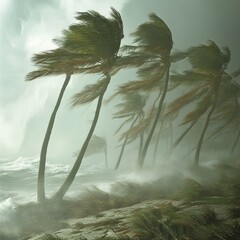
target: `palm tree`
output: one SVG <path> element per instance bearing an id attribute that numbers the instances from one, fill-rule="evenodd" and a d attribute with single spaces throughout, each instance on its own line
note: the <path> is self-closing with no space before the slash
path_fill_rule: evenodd
<path id="1" fill-rule="evenodd" d="M 173 147 L 177 146 L 182 139 L 186 135 L 199 119 L 202 116 L 208 111 L 202 132 L 198 141 L 195 156 L 194 164 L 198 165 L 200 153 L 205 134 L 209 125 L 212 115 L 216 108 L 219 98 L 220 89 L 224 87 L 223 77 L 226 75 L 225 70 L 230 60 L 230 52 L 228 48 L 224 48 L 222 52 L 213 41 L 209 41 L 209 44 L 190 48 L 188 51 L 188 57 L 189 61 L 192 66 L 191 70 L 186 71 L 182 74 L 172 76 L 171 80 L 181 82 L 185 84 L 195 85 L 188 92 L 176 99 L 168 106 L 168 113 L 177 111 L 185 106 L 195 104 L 195 108 L 186 115 L 185 116 L 182 124 L 186 124 L 191 123 L 187 129 L 183 133 L 174 143 Z"/>
<path id="2" fill-rule="evenodd" d="M 230 60 L 230 52 L 228 48 L 224 48 L 224 52 L 221 52 L 217 45 L 214 42 L 210 42 L 210 44 L 192 48 L 189 55 L 189 60 L 192 65 L 193 69 L 203 71 L 206 75 L 210 77 L 210 90 L 211 102 L 210 109 L 207 115 L 203 129 L 198 142 L 194 160 L 195 165 L 199 165 L 200 152 L 204 138 L 206 132 L 210 122 L 211 117 L 217 105 L 218 98 L 220 85 L 223 78 L 224 72 Z"/>
<path id="3" fill-rule="evenodd" d="M 152 137 L 158 121 L 162 108 L 163 103 L 168 89 L 169 79 L 169 71 L 171 63 L 170 54 L 173 45 L 172 36 L 171 32 L 163 20 L 156 15 L 153 13 L 149 15 L 150 21 L 140 25 L 137 29 L 132 35 L 134 38 L 134 43 L 139 44 L 136 46 L 125 46 L 123 50 L 127 51 L 130 55 L 121 61 L 126 61 L 126 66 L 132 65 L 138 66 L 142 66 L 138 71 L 138 76 L 143 79 L 139 81 L 133 81 L 124 85 L 120 87 L 120 92 L 150 91 L 155 88 L 162 89 L 161 93 L 161 97 L 159 101 L 156 116 L 153 123 L 150 131 L 144 144 L 139 163 L 140 168 L 142 168 L 147 151 Z"/>
<path id="4" fill-rule="evenodd" d="M 105 139 L 105 138 L 97 136 L 98 135 L 93 135 L 88 145 L 85 155 L 86 157 L 92 155 L 92 154 L 96 154 L 100 152 L 103 152 L 105 157 L 105 161 L 106 169 L 108 166 L 108 160 L 107 147 L 107 143 Z"/>
<path id="5" fill-rule="evenodd" d="M 220 89 L 219 95 L 220 100 L 216 108 L 216 112 L 214 118 L 214 120 L 218 120 L 217 121 L 222 123 L 223 121 L 223 124 L 218 127 L 206 140 L 208 140 L 212 137 L 214 137 L 218 136 L 221 131 L 227 127 L 232 129 L 235 134 L 237 129 L 239 129 L 240 111 L 240 106 L 239 102 L 240 90 L 239 84 L 233 79 L 239 75 L 239 72 L 236 76 L 236 73 L 232 73 L 232 74 L 225 76 L 229 79 L 225 79 L 225 83 L 224 87 Z M 237 134 L 232 147 L 231 150 L 231 154 L 233 153 L 236 147 L 240 137 L 240 130 L 237 130 Z"/>
<path id="6" fill-rule="evenodd" d="M 80 22 L 69 27 L 69 29 L 64 32 L 64 37 L 57 42 L 63 48 L 71 52 L 75 52 L 85 54 L 96 63 L 93 66 L 88 68 L 88 73 L 100 73 L 103 75 L 102 79 L 95 84 L 88 85 L 79 93 L 74 96 L 73 101 L 73 106 L 81 104 L 85 104 L 97 99 L 97 105 L 92 124 L 75 162 L 69 174 L 59 190 L 55 194 L 54 199 L 61 200 L 69 189 L 77 173 L 97 123 L 102 103 L 103 98 L 111 79 L 111 76 L 116 73 L 114 66 L 119 57 L 117 56 L 123 35 L 123 26 L 121 16 L 116 10 L 112 8 L 111 15 L 109 19 L 94 11 L 83 12 L 79 12 L 76 18 Z"/>
<path id="7" fill-rule="evenodd" d="M 60 48 L 58 48 L 53 50 L 40 53 L 41 54 L 35 54 L 32 59 L 33 62 L 38 69 L 27 74 L 26 80 L 29 81 L 42 77 L 48 76 L 52 76 L 64 74 L 66 77 L 63 84 L 61 89 L 56 103 L 50 118 L 45 135 L 42 145 L 41 150 L 40 156 L 38 176 L 37 189 L 37 196 L 38 202 L 43 202 L 45 199 L 45 170 L 47 151 L 50 138 L 54 124 L 56 116 L 58 110 L 63 97 L 64 93 L 69 82 L 72 74 L 80 72 L 79 66 L 85 66 L 89 64 L 89 62 L 85 57 L 75 53 L 70 52 Z"/>
<path id="8" fill-rule="evenodd" d="M 116 132 L 119 132 L 123 126 L 124 125 L 129 122 L 132 121 L 128 131 L 123 134 L 122 133 L 121 140 L 124 139 L 117 162 L 115 167 L 115 171 L 119 167 L 124 151 L 126 145 L 128 141 L 130 132 L 129 130 L 133 128 L 136 122 L 144 117 L 144 113 L 143 109 L 145 105 L 146 101 L 146 100 L 143 96 L 138 93 L 135 93 L 131 94 L 123 94 L 123 97 L 124 101 L 116 105 L 116 107 L 120 109 L 114 114 L 114 118 L 127 118 Z"/>

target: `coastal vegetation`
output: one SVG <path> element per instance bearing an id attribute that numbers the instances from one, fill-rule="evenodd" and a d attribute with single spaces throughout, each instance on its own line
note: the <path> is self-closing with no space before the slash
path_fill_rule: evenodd
<path id="1" fill-rule="evenodd" d="M 37 189 L 37 203 L 30 203 L 16 207 L 5 228 L 14 230 L 0 233 L 0 238 L 4 240 L 15 239 L 63 240 L 68 238 L 59 234 L 58 230 L 71 228 L 82 239 L 88 239 L 80 236 L 87 229 L 113 229 L 114 237 L 102 234 L 94 239 L 142 240 L 157 239 L 161 240 L 182 239 L 204 240 L 217 239 L 233 240 L 240 236 L 240 197 L 240 173 L 239 157 L 240 119 L 239 110 L 240 84 L 236 79 L 240 76 L 240 71 L 228 72 L 228 67 L 231 63 L 231 54 L 228 47 L 219 47 L 213 40 L 181 51 L 174 51 L 172 33 L 166 23 L 154 13 L 150 13 L 148 21 L 139 25 L 137 29 L 132 33 L 133 45 L 120 45 L 124 36 L 123 22 L 119 12 L 112 8 L 108 18 L 95 11 L 78 12 L 76 16 L 77 22 L 64 30 L 61 38 L 54 40 L 58 48 L 33 55 L 32 61 L 37 69 L 27 74 L 26 80 L 30 81 L 42 77 L 64 75 L 65 79 L 49 121 L 40 152 Z M 99 81 L 83 86 L 82 90 L 73 96 L 71 103 L 72 107 L 80 107 L 85 104 L 96 102 L 95 112 L 85 140 L 75 156 L 76 160 L 65 180 L 50 198 L 45 197 L 45 172 L 49 143 L 56 119 L 63 97 L 71 78 L 75 74 L 99 75 Z M 106 192 L 97 188 L 87 191 L 76 199 L 68 199 L 67 193 L 75 179 L 84 158 L 99 152 L 104 153 L 106 169 L 113 168 L 118 171 L 124 159 L 135 161 L 136 171 L 140 171 L 161 165 L 162 161 L 172 161 L 188 174 L 176 170 L 168 176 L 159 176 L 157 180 L 140 184 L 129 182 L 121 182 L 113 184 L 110 191 Z M 115 133 L 120 135 L 120 151 L 114 160 L 114 168 L 109 164 L 108 145 L 107 140 L 95 134 L 99 117 L 104 106 L 103 101 L 105 94 L 112 79 L 119 71 L 126 71 L 131 68 L 136 71 L 137 80 L 124 79 L 108 102 L 110 105 L 112 100 L 117 101 L 112 122 L 117 119 L 120 123 Z M 207 166 L 203 164 L 207 162 L 206 154 L 213 146 L 229 150 L 229 158 Z M 190 158 L 187 162 L 185 157 L 173 157 L 181 144 L 190 146 L 185 153 Z M 136 158 L 129 159 L 125 150 L 131 144 L 137 145 Z M 124 209 L 126 216 L 118 216 L 116 209 Z M 84 218 L 94 217 L 94 222 L 84 222 Z M 103 218 L 107 212 L 115 218 Z M 72 219 L 79 219 L 75 225 L 69 222 Z M 181 66 L 181 71 L 174 70 L 176 65 Z M 127 208 L 142 203 L 141 207 Z M 161 143 L 168 141 L 171 143 L 165 146 Z M 226 143 L 226 137 L 233 139 Z M 76 131 L 81 132 L 81 125 Z M 210 142 L 214 138 L 219 141 Z M 122 225 L 120 229 L 115 226 Z M 148 203 L 153 205 L 149 208 Z"/>

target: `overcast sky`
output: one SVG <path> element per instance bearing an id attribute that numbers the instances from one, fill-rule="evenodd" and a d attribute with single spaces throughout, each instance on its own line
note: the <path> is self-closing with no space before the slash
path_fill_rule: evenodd
<path id="1" fill-rule="evenodd" d="M 11 158 L 19 156 L 38 156 L 49 117 L 56 100 L 65 76 L 42 78 L 29 83 L 24 81 L 26 74 L 34 69 L 30 60 L 32 55 L 41 51 L 56 48 L 51 39 L 61 36 L 61 31 L 74 21 L 75 11 L 95 10 L 107 16 L 112 5 L 122 14 L 125 35 L 124 44 L 129 44 L 132 40 L 129 34 L 135 30 L 138 25 L 146 21 L 149 13 L 154 12 L 167 23 L 172 32 L 174 43 L 174 49 L 183 50 L 193 45 L 205 43 L 209 39 L 213 40 L 220 46 L 228 46 L 232 53 L 232 60 L 229 70 L 234 70 L 240 66 L 240 50 L 239 46 L 240 40 L 240 0 L 234 0 L 114 0 L 0 0 L 0 42 L 0 158 Z M 81 142 L 86 135 L 95 107 L 95 103 L 80 108 L 69 109 L 69 98 L 88 82 L 92 82 L 96 78 L 89 76 L 75 76 L 68 88 L 56 121 L 49 152 L 50 159 L 67 159 L 81 146 Z M 109 140 L 117 126 L 111 119 L 112 106 L 104 106 L 96 132 Z M 132 73 L 126 72 L 121 72 L 113 79 L 106 96 L 110 95 L 121 81 L 131 80 Z"/>

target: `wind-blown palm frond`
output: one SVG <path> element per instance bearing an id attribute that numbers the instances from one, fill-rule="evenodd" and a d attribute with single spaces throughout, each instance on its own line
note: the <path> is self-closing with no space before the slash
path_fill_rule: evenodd
<path id="1" fill-rule="evenodd" d="M 192 65 L 193 69 L 199 69 L 207 71 L 220 71 L 222 68 L 222 59 L 221 52 L 219 48 L 213 41 L 209 41 L 208 45 L 202 45 L 190 48 L 188 57 L 190 62 Z"/>
<path id="2" fill-rule="evenodd" d="M 89 155 L 95 154 L 101 152 L 106 152 L 107 146 L 106 140 L 103 138 L 96 135 L 93 135 L 90 141 L 85 154 L 87 155 L 85 156 L 91 156 Z"/>
<path id="3" fill-rule="evenodd" d="M 160 69 L 156 69 L 154 70 L 158 72 L 153 74 L 149 73 L 148 75 L 146 69 L 142 70 L 146 72 L 144 72 L 145 77 L 141 80 L 135 81 L 131 81 L 127 83 L 120 86 L 118 92 L 121 93 L 132 93 L 136 92 L 141 91 L 147 92 L 152 90 L 155 88 L 159 89 L 160 85 L 159 79 L 163 77 L 165 74 L 166 69 L 162 68 Z"/>
<path id="4" fill-rule="evenodd" d="M 145 52 L 156 54 L 160 54 L 162 57 L 167 55 L 171 51 L 173 43 L 172 38 L 171 32 L 163 20 L 159 18 L 156 14 L 153 13 L 149 15 L 149 17 L 150 21 L 143 24 L 139 26 L 135 32 L 131 34 L 134 38 L 134 42 L 139 44 L 142 48 L 144 53 Z"/>
<path id="5" fill-rule="evenodd" d="M 82 12 L 78 12 L 76 19 L 80 21 L 80 23 L 74 24 L 69 27 L 69 29 L 64 31 L 64 38 L 56 41 L 62 48 L 66 49 L 71 52 L 75 52 L 92 56 L 94 56 L 97 61 L 102 63 L 111 61 L 115 58 L 109 59 L 109 57 L 115 57 L 120 47 L 120 43 L 123 36 L 123 24 L 120 15 L 116 10 L 112 8 L 111 14 L 111 18 L 107 18 L 95 11 Z"/>
<path id="6" fill-rule="evenodd" d="M 131 128 L 121 134 L 123 135 L 120 136 L 120 140 L 125 138 L 127 135 L 129 139 L 129 141 L 131 141 L 135 140 L 138 136 L 142 134 L 150 127 L 153 120 L 153 117 L 155 113 L 156 115 L 156 110 L 153 110 L 145 114 L 144 118 L 143 118 L 136 124 Z"/>
<path id="7" fill-rule="evenodd" d="M 206 88 L 199 87 L 195 87 L 197 88 L 191 89 L 187 92 L 181 96 L 177 98 L 168 105 L 166 109 L 164 114 L 167 115 L 176 112 L 181 108 L 185 107 L 187 105 L 192 103 L 198 99 L 206 92 Z"/>
<path id="8" fill-rule="evenodd" d="M 195 109 L 190 112 L 187 114 L 186 115 L 183 120 L 182 125 L 190 122 L 195 120 L 199 118 L 207 111 L 211 104 L 211 95 L 207 94 L 198 102 L 197 103 Z"/>
<path id="9" fill-rule="evenodd" d="M 106 78 L 105 78 L 101 80 L 94 84 L 90 84 L 84 87 L 84 89 L 80 92 L 74 95 L 72 99 L 72 106 L 75 106 L 92 102 L 93 101 L 100 96 L 100 95 L 106 87 L 107 83 Z"/>
<path id="10" fill-rule="evenodd" d="M 172 63 L 180 61 L 186 58 L 187 56 L 188 58 L 188 52 L 183 52 L 177 51 L 175 52 L 170 55 L 170 59 Z"/>
<path id="11" fill-rule="evenodd" d="M 118 118 L 127 117 L 132 115 L 139 114 L 139 115 L 143 113 L 143 109 L 145 105 L 146 101 L 146 100 L 143 96 L 138 93 L 135 93 L 131 94 L 124 94 L 122 95 L 123 99 L 123 102 L 120 103 L 115 106 L 119 110 L 115 113 L 113 118 Z"/>
<path id="12" fill-rule="evenodd" d="M 183 84 L 181 85 L 195 85 L 193 86 L 199 85 L 204 83 L 209 84 L 209 82 L 211 78 L 207 75 L 202 73 L 196 72 L 195 72 L 192 70 L 184 71 L 184 73 L 180 74 L 175 74 L 171 75 L 171 82 Z"/>

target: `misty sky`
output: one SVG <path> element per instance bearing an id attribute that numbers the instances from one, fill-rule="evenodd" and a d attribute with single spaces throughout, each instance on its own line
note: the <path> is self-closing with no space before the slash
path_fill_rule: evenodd
<path id="1" fill-rule="evenodd" d="M 107 16 L 112 5 L 122 14 L 124 25 L 124 35 L 123 44 L 130 44 L 132 40 L 129 34 L 135 30 L 138 25 L 146 21 L 149 13 L 154 12 L 166 22 L 172 32 L 174 43 L 174 49 L 183 50 L 193 45 L 206 43 L 208 39 L 215 41 L 220 47 L 228 46 L 232 53 L 232 61 L 229 67 L 230 71 L 240 67 L 240 50 L 239 46 L 240 40 L 240 0 L 235 0 L 126 0 L 0 0 L 0 27 L 1 31 L 0 50 L 1 59 L 0 64 L 0 158 L 12 158 L 20 156 L 38 156 L 47 124 L 65 76 L 41 78 L 31 82 L 25 82 L 25 75 L 34 69 L 30 60 L 32 55 L 41 51 L 56 48 L 51 39 L 60 37 L 62 30 L 75 21 L 74 16 L 76 11 L 96 10 Z M 63 160 L 72 157 L 72 153 L 79 149 L 89 127 L 95 108 L 95 103 L 73 109 L 70 108 L 70 99 L 72 95 L 80 90 L 85 84 L 94 82 L 96 77 L 88 75 L 84 76 L 80 75 L 73 77 L 70 85 L 67 90 L 57 117 L 49 149 L 49 155 L 51 159 L 59 159 Z M 113 134 L 117 127 L 117 123 L 110 117 L 113 111 L 112 105 L 108 105 L 103 108 L 96 131 L 96 133 L 104 137 L 111 143 Z M 106 97 L 110 96 L 121 82 L 131 80 L 135 77 L 132 71 L 123 71 L 113 77 L 112 82 L 107 92 Z"/>

